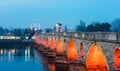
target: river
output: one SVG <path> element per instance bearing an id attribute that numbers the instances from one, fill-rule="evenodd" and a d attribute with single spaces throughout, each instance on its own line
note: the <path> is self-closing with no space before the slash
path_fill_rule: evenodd
<path id="1" fill-rule="evenodd" d="M 0 47 L 0 71 L 47 71 L 47 70 L 43 64 L 42 65 L 43 61 L 41 60 L 44 60 L 40 57 L 39 53 L 40 52 L 38 52 L 34 49 L 32 49 L 34 48 L 29 46 L 25 46 L 17 45 L 19 46 L 8 47 L 10 46 L 6 47 Z"/>

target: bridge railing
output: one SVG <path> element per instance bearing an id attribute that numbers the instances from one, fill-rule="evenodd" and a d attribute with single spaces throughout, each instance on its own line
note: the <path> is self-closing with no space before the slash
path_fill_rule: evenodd
<path id="1" fill-rule="evenodd" d="M 119 41 L 120 43 L 120 33 L 117 33 L 116 38 L 117 36 L 117 41 Z"/>
<path id="2" fill-rule="evenodd" d="M 54 33 L 45 33 L 44 35 L 58 36 L 60 36 L 72 38 L 78 38 L 88 40 L 101 41 L 105 41 L 116 42 L 120 42 L 120 32 L 116 33 L 118 32 L 61 32 L 63 33 L 58 32 L 60 33 L 56 32 Z"/>

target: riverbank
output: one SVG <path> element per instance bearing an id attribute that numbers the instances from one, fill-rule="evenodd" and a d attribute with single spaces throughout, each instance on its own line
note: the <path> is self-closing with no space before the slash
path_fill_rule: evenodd
<path id="1" fill-rule="evenodd" d="M 17 47 L 20 48 L 18 47 L 30 45 L 32 43 L 28 41 L 18 40 L 5 39 L 4 40 L 0 40 L 0 48 L 5 47 L 9 48 L 14 47 L 16 47 L 17 49 Z M 18 45 L 19 45 L 20 46 L 18 46 Z"/>

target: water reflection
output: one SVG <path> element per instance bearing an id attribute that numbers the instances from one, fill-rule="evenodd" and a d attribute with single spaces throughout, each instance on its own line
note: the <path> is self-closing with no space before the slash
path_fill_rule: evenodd
<path id="1" fill-rule="evenodd" d="M 10 49 L 9 48 L 0 48 L 0 50 L 1 52 L 0 52 L 0 58 L 2 59 L 0 61 L 2 62 L 2 60 L 8 61 L 9 62 L 9 61 L 15 61 L 16 60 L 15 58 L 19 57 L 19 56 L 23 56 L 25 61 L 29 61 L 30 60 L 30 56 L 34 56 L 34 55 L 30 55 L 33 54 L 33 51 L 30 51 L 30 47 L 25 47 L 25 48 L 17 48 L 17 49 L 16 48 L 10 48 Z M 30 54 L 30 53 L 32 53 Z M 25 51 L 24 51 L 25 50 Z"/>
<path id="2" fill-rule="evenodd" d="M 51 71 L 55 71 L 55 64 L 54 63 L 50 64 L 49 62 L 48 67 L 48 69 Z"/>
<path id="3" fill-rule="evenodd" d="M 48 58 L 42 54 L 41 55 L 40 51 L 36 51 L 36 50 L 29 46 L 25 46 L 21 47 L 11 47 L 13 48 L 9 47 L 11 48 L 7 47 L 3 48 L 0 47 L 0 71 L 28 71 L 26 70 L 33 71 L 62 71 L 60 70 L 65 71 L 70 71 L 70 70 L 74 71 L 76 67 L 76 71 L 78 71 L 80 69 L 83 71 L 83 70 L 81 69 L 85 67 L 83 66 L 80 67 L 80 65 L 78 66 L 73 63 L 71 66 L 69 64 L 69 67 L 71 67 L 70 69 L 66 69 L 67 67 L 67 65 L 63 64 L 65 65 L 58 64 L 58 67 L 55 62 L 56 61 L 51 61 L 49 60 L 54 60 L 56 59 L 52 59 Z"/>
<path id="4" fill-rule="evenodd" d="M 25 70 L 34 71 L 46 71 L 46 70 L 43 65 L 41 60 L 39 60 L 39 57 L 38 52 L 31 47 L 29 46 L 23 46 L 21 47 L 17 46 L 19 47 L 0 47 L 0 71 L 27 71 Z"/>
<path id="5" fill-rule="evenodd" d="M 39 56 L 40 60 L 44 66 L 44 67 L 46 70 L 47 71 L 56 71 L 55 68 L 55 61 L 50 62 L 49 60 L 51 59 L 47 59 L 49 58 L 43 55 L 44 54 L 39 53 Z"/>
<path id="6" fill-rule="evenodd" d="M 26 62 L 30 60 L 30 47 L 26 47 L 25 50 L 25 60 Z"/>

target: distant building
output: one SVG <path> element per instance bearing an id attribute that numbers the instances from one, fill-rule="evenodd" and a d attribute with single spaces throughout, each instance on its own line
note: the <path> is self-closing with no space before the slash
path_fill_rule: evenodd
<path id="1" fill-rule="evenodd" d="M 34 26 L 34 30 L 37 31 L 38 30 L 37 26 L 38 28 L 37 23 L 35 23 Z"/>
<path id="2" fill-rule="evenodd" d="M 56 26 L 56 32 L 62 32 L 63 31 L 62 28 L 62 24 L 61 23 L 57 23 Z"/>
<path id="3" fill-rule="evenodd" d="M 40 30 L 40 24 L 36 23 L 34 24 L 30 24 L 30 30 L 34 30 L 33 29 L 36 31 Z"/>

